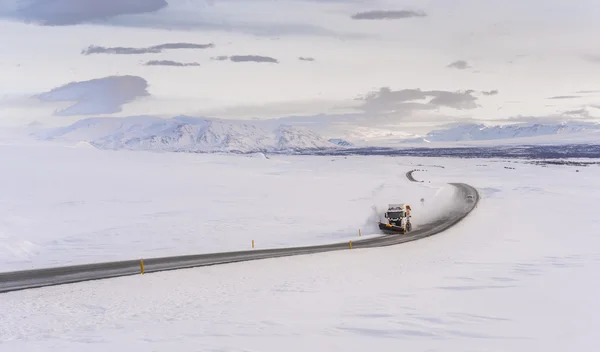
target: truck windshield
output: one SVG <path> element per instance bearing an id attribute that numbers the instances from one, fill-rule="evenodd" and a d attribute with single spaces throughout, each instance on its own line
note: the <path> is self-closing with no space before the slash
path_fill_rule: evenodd
<path id="1" fill-rule="evenodd" d="M 402 218 L 403 212 L 388 212 L 388 218 Z"/>

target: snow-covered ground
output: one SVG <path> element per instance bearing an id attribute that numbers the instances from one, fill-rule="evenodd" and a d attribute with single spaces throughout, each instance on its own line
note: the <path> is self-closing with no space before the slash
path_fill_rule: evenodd
<path id="1" fill-rule="evenodd" d="M 600 266 L 600 223 L 596 209 L 600 187 L 600 167 L 537 166 L 493 160 L 428 159 L 363 157 L 355 158 L 278 157 L 269 159 L 247 157 L 107 152 L 63 148 L 59 150 L 5 149 L 0 153 L 12 176 L 3 173 L 2 223 L 5 236 L 8 223 L 14 238 L 38 242 L 30 258 L 37 264 L 97 258 L 107 259 L 178 251 L 199 252 L 209 243 L 213 249 L 247 246 L 252 234 L 260 236 L 259 245 L 347 239 L 370 215 L 370 204 L 407 199 L 427 191 L 426 207 L 444 182 L 467 182 L 479 188 L 483 197 L 478 208 L 461 223 L 445 233 L 400 246 L 320 254 L 159 273 L 8 293 L 0 296 L 0 351 L 146 351 L 150 350 L 205 351 L 399 351 L 598 351 L 600 347 L 597 337 L 600 286 L 596 279 Z M 417 164 L 428 171 L 414 174 L 426 184 L 405 183 L 404 172 Z M 414 220 L 428 216 L 419 206 L 414 206 Z M 303 226 L 292 230 L 286 226 L 292 223 Z M 10 266 L 20 266 L 26 262 L 15 260 Z M 220 222 L 234 216 L 242 220 Z M 234 231 L 237 226 L 250 228 Z"/>
<path id="2" fill-rule="evenodd" d="M 360 228 L 362 237 L 371 236 L 378 233 L 373 205 L 381 215 L 388 202 L 406 202 L 417 206 L 422 196 L 433 206 L 448 201 L 453 193 L 451 187 L 409 184 L 404 175 L 410 168 L 410 162 L 388 158 L 290 157 L 255 154 L 240 156 L 233 155 L 135 152 L 98 150 L 83 142 L 65 146 L 41 143 L 32 145 L 0 145 L 0 183 L 4 186 L 0 200 L 0 271 L 16 270 L 125 259 L 249 249 L 254 239 L 256 248 L 265 248 L 338 242 L 356 239 Z M 416 226 L 429 218 L 421 216 L 415 219 Z"/>

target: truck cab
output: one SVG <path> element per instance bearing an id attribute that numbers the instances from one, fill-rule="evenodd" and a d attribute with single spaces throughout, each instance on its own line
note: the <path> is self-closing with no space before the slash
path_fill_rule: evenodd
<path id="1" fill-rule="evenodd" d="M 412 227 L 411 220 L 410 222 L 411 214 L 411 209 L 409 205 L 403 204 L 389 204 L 387 210 L 384 215 L 390 225 L 400 227 L 406 232 L 410 231 Z"/>

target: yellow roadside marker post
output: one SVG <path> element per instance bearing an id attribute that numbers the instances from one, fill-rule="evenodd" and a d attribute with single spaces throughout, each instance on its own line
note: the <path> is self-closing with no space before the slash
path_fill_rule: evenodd
<path id="1" fill-rule="evenodd" d="M 143 275 L 145 272 L 143 259 L 140 259 L 140 266 L 141 274 Z"/>
<path id="2" fill-rule="evenodd" d="M 352 249 L 352 241 L 350 241 L 349 244 L 349 248 Z"/>
<path id="3" fill-rule="evenodd" d="M 255 247 L 254 240 L 252 240 L 252 248 L 254 248 Z"/>

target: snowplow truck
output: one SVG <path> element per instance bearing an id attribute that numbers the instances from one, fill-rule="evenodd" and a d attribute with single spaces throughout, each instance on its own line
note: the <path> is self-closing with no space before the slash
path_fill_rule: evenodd
<path id="1" fill-rule="evenodd" d="M 411 217 L 411 207 L 406 204 L 389 204 L 387 210 L 384 215 L 387 220 L 387 223 L 379 222 L 379 228 L 387 233 L 406 233 L 412 230 Z"/>

